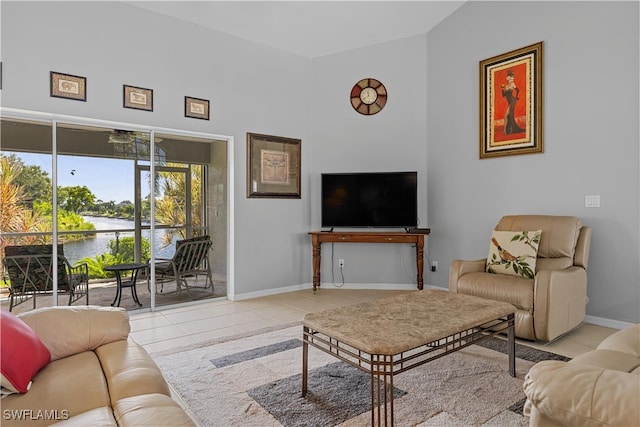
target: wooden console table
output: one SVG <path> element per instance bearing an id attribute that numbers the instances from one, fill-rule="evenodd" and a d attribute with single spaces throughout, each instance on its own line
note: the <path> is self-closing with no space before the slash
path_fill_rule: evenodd
<path id="1" fill-rule="evenodd" d="M 403 232 L 360 232 L 348 231 L 344 232 L 336 231 L 327 232 L 321 231 L 310 232 L 312 243 L 313 265 L 313 292 L 320 288 L 321 254 L 321 244 L 325 242 L 352 243 L 406 243 L 415 244 L 416 250 L 417 282 L 417 288 L 423 290 L 423 271 L 424 263 L 423 259 L 425 234 L 418 234 Z"/>

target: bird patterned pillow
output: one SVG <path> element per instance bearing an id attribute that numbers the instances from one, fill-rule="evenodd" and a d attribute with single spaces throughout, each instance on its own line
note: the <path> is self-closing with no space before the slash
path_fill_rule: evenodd
<path id="1" fill-rule="evenodd" d="M 487 260 L 486 271 L 490 273 L 518 276 L 530 279 L 534 279 L 539 242 L 540 244 L 541 230 L 531 231 L 494 231 L 492 235 L 489 252 Z"/>

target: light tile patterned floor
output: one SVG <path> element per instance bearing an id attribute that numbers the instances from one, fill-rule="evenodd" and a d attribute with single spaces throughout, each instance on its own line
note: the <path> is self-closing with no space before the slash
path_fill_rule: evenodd
<path id="1" fill-rule="evenodd" d="M 305 313 L 367 301 L 411 291 L 322 289 L 314 294 L 312 290 L 303 290 L 236 302 L 225 300 L 210 301 L 183 307 L 153 312 L 131 313 L 132 338 L 150 352 L 154 352 L 175 347 L 242 333 L 301 320 Z M 583 353 L 592 349 L 615 330 L 587 323 L 583 323 L 579 328 L 550 343 L 522 341 L 517 342 L 527 345 L 570 357 Z"/>

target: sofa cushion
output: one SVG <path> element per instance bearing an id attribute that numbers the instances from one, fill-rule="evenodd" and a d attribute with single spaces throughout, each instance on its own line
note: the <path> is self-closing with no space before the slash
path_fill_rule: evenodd
<path id="1" fill-rule="evenodd" d="M 555 421 L 557 425 L 593 427 L 611 426 L 628 427 L 637 425 L 639 412 L 638 403 L 640 396 L 640 382 L 634 374 L 596 367 L 589 365 L 556 361 L 542 361 L 533 366 L 525 377 L 523 389 L 532 406 L 545 417 Z"/>
<path id="2" fill-rule="evenodd" d="M 126 340 L 130 331 L 129 317 L 125 309 L 118 307 L 74 306 L 60 306 L 56 307 L 46 307 L 24 313 L 18 316 L 33 329 L 50 351 L 52 360 L 95 349 L 104 344 L 120 340 Z"/>
<path id="3" fill-rule="evenodd" d="M 110 406 L 109 392 L 101 365 L 94 352 L 84 352 L 75 355 L 53 361 L 39 371 L 33 379 L 33 383 L 28 393 L 24 394 L 13 394 L 2 399 L 2 410 L 32 410 L 34 415 L 39 410 L 45 410 L 54 416 L 54 421 L 60 421 L 65 417 L 73 417 L 87 411 L 101 407 Z M 2 426 L 25 425 L 37 426 L 50 424 L 53 420 L 42 417 L 34 420 L 2 420 Z"/>
<path id="4" fill-rule="evenodd" d="M 487 261 L 486 271 L 491 273 L 513 275 L 533 279 L 535 274 L 537 254 L 541 231 L 497 231 L 493 230 Z"/>
<path id="5" fill-rule="evenodd" d="M 52 424 L 52 426 L 59 427 L 67 427 L 90 426 L 94 427 L 117 426 L 117 424 L 111 407 L 100 407 L 80 414 Z"/>
<path id="6" fill-rule="evenodd" d="M 161 425 L 187 427 L 196 425 L 193 421 L 181 407 L 173 399 L 163 394 L 145 394 L 147 395 L 134 396 L 123 399 L 115 403 L 113 407 L 114 413 L 119 426 L 144 426 L 155 427 Z"/>
<path id="7" fill-rule="evenodd" d="M 26 393 L 31 385 L 31 380 L 38 371 L 49 363 L 51 359 L 51 354 L 47 348 L 28 325 L 11 313 L 5 310 L 1 310 L 0 325 L 0 360 L 1 374 L 0 381 L 2 386 L 12 392 Z"/>
<path id="8" fill-rule="evenodd" d="M 158 367 L 142 346 L 129 339 L 115 342 L 102 346 L 96 350 L 107 380 L 112 404 L 122 399 L 133 396 L 154 393 L 159 393 L 170 396 L 170 390 Z"/>
<path id="9" fill-rule="evenodd" d="M 616 332 L 605 339 L 598 345 L 597 349 L 608 350 L 613 350 L 633 355 L 640 358 L 640 324 L 635 324 Z"/>
<path id="10" fill-rule="evenodd" d="M 611 350 L 599 349 L 587 352 L 580 355 L 571 360 L 571 363 L 575 363 L 594 366 L 602 368 L 632 373 L 640 367 L 640 357 L 619 351 Z"/>

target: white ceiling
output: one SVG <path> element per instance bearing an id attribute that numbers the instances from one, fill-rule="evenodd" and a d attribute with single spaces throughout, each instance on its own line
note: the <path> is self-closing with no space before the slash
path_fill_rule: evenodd
<path id="1" fill-rule="evenodd" d="M 414 0 L 410 1 L 124 1 L 138 7 L 173 17 L 211 29 L 274 47 L 309 58 L 317 57 L 426 33 L 462 5 L 465 1 Z"/>

